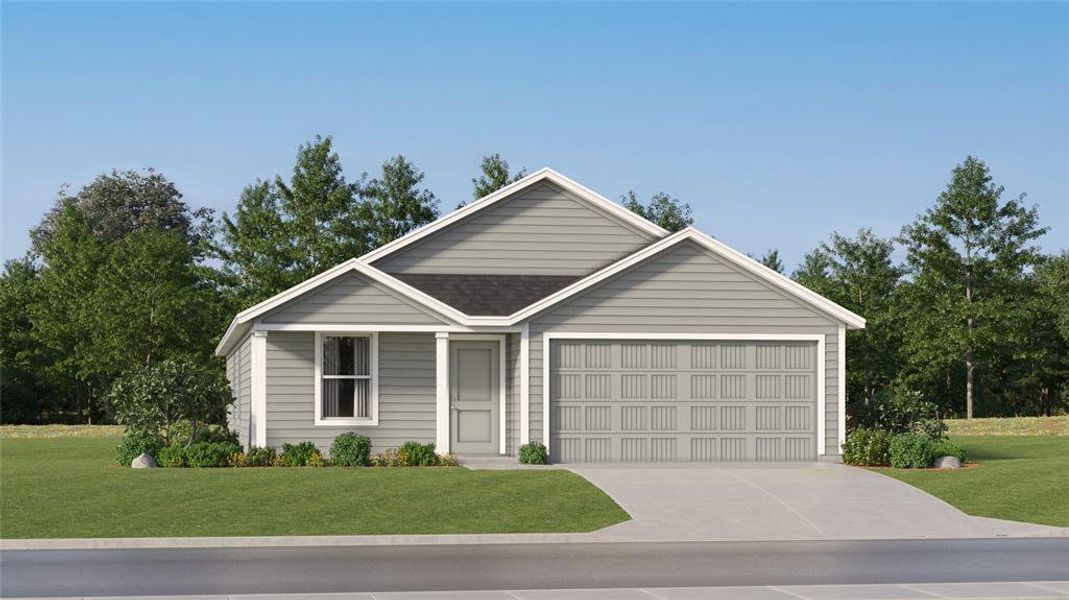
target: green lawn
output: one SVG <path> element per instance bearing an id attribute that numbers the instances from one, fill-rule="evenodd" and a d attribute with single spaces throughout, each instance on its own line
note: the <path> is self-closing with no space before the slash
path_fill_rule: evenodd
<path id="1" fill-rule="evenodd" d="M 155 469 L 133 470 L 113 465 L 115 437 L 69 437 L 46 439 L 0 438 L 0 538 L 312 535 L 587 532 L 627 520 L 630 516 L 600 490 L 572 472 L 549 470 L 471 472 L 465 468 L 350 469 L 340 468 Z"/>
<path id="2" fill-rule="evenodd" d="M 953 440 L 965 446 L 971 462 L 977 463 L 976 467 L 956 471 L 883 469 L 879 472 L 906 482 L 938 497 L 967 513 L 973 515 L 1059 526 L 1069 526 L 1069 436 L 986 435 L 982 436 L 954 436 Z"/>

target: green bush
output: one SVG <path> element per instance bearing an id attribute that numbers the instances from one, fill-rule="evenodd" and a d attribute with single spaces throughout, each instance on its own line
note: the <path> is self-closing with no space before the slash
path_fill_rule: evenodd
<path id="1" fill-rule="evenodd" d="M 374 455 L 371 459 L 371 466 L 376 467 L 399 467 L 408 466 L 408 453 L 402 448 L 388 448 L 381 453 Z"/>
<path id="2" fill-rule="evenodd" d="M 188 466 L 188 461 L 186 455 L 185 449 L 182 445 L 174 444 L 176 445 L 166 446 L 160 449 L 157 456 L 157 463 L 162 467 L 166 467 L 175 468 Z"/>
<path id="3" fill-rule="evenodd" d="M 406 456 L 405 466 L 436 466 L 438 463 L 438 457 L 436 452 L 434 443 L 422 443 L 414 441 L 407 441 L 402 445 L 401 449 Z"/>
<path id="4" fill-rule="evenodd" d="M 548 464 L 548 452 L 545 446 L 540 442 L 532 442 L 527 444 L 522 445 L 519 450 L 519 462 L 522 464 L 535 464 L 539 465 Z"/>
<path id="5" fill-rule="evenodd" d="M 893 435 L 888 431 L 858 428 L 850 432 L 843 447 L 843 461 L 847 464 L 873 466 L 886 466 L 890 464 L 890 446 Z"/>
<path id="6" fill-rule="evenodd" d="M 338 466 L 370 466 L 371 441 L 368 437 L 351 432 L 347 432 L 336 437 L 331 445 L 330 452 L 331 464 Z"/>
<path id="7" fill-rule="evenodd" d="M 887 431 L 894 434 L 910 432 L 921 433 L 933 439 L 941 439 L 945 436 L 946 426 L 939 416 L 937 405 L 924 399 L 919 393 L 903 388 L 896 388 L 891 390 L 881 390 L 868 402 L 851 404 L 847 409 L 848 427 L 851 431 L 856 428 Z"/>
<path id="8" fill-rule="evenodd" d="M 186 459 L 189 466 L 197 468 L 215 468 L 228 466 L 231 455 L 241 452 L 240 446 L 227 442 L 218 443 L 212 442 L 198 442 L 186 448 Z"/>
<path id="9" fill-rule="evenodd" d="M 933 443 L 931 452 L 933 460 L 944 456 L 952 456 L 956 457 L 964 464 L 967 460 L 967 455 L 965 449 L 957 443 L 944 439 Z"/>
<path id="10" fill-rule="evenodd" d="M 298 444 L 283 444 L 281 457 L 284 466 L 309 466 L 309 461 L 314 454 L 319 455 L 322 460 L 320 452 L 315 444 L 309 441 L 305 441 Z"/>
<path id="11" fill-rule="evenodd" d="M 116 459 L 119 464 L 123 466 L 129 467 L 134 459 L 141 454 L 144 453 L 156 458 L 163 445 L 159 437 L 153 433 L 149 433 L 137 431 L 130 431 L 123 438 L 117 448 L 117 455 Z"/>
<path id="12" fill-rule="evenodd" d="M 890 464 L 896 468 L 928 468 L 933 460 L 933 439 L 918 433 L 908 432 L 896 435 L 892 440 L 890 446 Z"/>
<path id="13" fill-rule="evenodd" d="M 253 467 L 268 467 L 272 465 L 276 456 L 276 452 L 274 448 L 270 447 L 266 447 L 250 446 L 248 450 L 244 455 L 244 464 L 240 466 Z"/>

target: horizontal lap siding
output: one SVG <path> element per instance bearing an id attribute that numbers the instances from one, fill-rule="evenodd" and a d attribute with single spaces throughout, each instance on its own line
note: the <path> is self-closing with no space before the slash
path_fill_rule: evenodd
<path id="1" fill-rule="evenodd" d="M 702 333 L 821 334 L 825 336 L 825 395 L 826 453 L 838 454 L 837 429 L 837 340 L 838 324 L 806 305 L 690 243 L 684 243 L 633 268 L 534 319 L 531 324 L 530 403 L 530 439 L 543 441 L 543 332 L 601 332 L 698 334 Z"/>
<path id="2" fill-rule="evenodd" d="M 508 333 L 506 343 L 507 362 L 506 367 L 506 390 L 507 394 L 506 401 L 506 454 L 511 455 L 516 455 L 518 451 L 520 427 L 520 409 L 519 405 L 520 395 L 519 385 L 520 381 L 520 345 L 521 335 L 517 333 Z"/>
<path id="3" fill-rule="evenodd" d="M 383 324 L 428 325 L 440 324 L 444 321 L 413 305 L 411 301 L 400 297 L 379 284 L 362 275 L 348 274 L 325 286 L 302 296 L 263 317 L 262 322 L 272 324 Z"/>
<path id="4" fill-rule="evenodd" d="M 251 336 L 248 336 L 232 349 L 226 360 L 227 376 L 234 402 L 228 412 L 228 427 L 237 433 L 239 442 L 246 447 L 249 442 L 249 423 L 251 407 Z"/>
<path id="5" fill-rule="evenodd" d="M 379 335 L 379 425 L 375 427 L 320 427 L 314 425 L 314 332 L 269 332 L 267 343 L 267 442 L 272 446 L 311 440 L 326 452 L 336 436 L 349 430 L 371 437 L 374 452 L 379 452 L 388 447 L 396 447 L 409 440 L 432 443 L 435 439 L 435 337 L 429 333 L 383 333 Z"/>
<path id="6" fill-rule="evenodd" d="M 468 218 L 375 262 L 375 266 L 389 273 L 444 273 L 542 275 L 586 275 L 649 244 L 654 238 L 574 197 L 554 184 L 544 183 L 476 213 Z"/>

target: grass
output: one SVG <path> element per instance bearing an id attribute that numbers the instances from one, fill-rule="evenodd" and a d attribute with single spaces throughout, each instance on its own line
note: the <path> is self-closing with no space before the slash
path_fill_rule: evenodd
<path id="1" fill-rule="evenodd" d="M 45 439 L 22 439 L 5 435 L 0 445 L 0 538 L 33 538 L 322 535 L 577 532 L 596 530 L 628 519 L 627 513 L 596 487 L 572 472 L 551 470 L 507 471 L 470 471 L 465 468 L 408 468 L 386 469 L 309 468 L 180 469 L 131 470 L 113 465 L 116 437 L 57 437 Z"/>
<path id="2" fill-rule="evenodd" d="M 0 438 L 17 439 L 83 438 L 118 437 L 123 434 L 123 427 L 118 425 L 0 425 Z"/>
<path id="3" fill-rule="evenodd" d="M 1069 436 L 1069 416 L 1056 416 L 1054 417 L 1025 417 L 957 419 L 947 421 L 950 436 L 1003 435 L 1054 435 Z"/>
<path id="4" fill-rule="evenodd" d="M 1069 436 L 1043 436 L 1005 435 L 977 436 L 955 436 L 953 440 L 964 446 L 971 462 L 977 463 L 977 467 L 959 470 L 927 470 L 879 469 L 880 473 L 899 479 L 938 497 L 970 515 L 1069 527 Z"/>

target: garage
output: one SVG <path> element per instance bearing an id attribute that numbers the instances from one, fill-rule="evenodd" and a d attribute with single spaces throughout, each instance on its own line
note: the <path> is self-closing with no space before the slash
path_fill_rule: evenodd
<path id="1" fill-rule="evenodd" d="M 813 461 L 817 459 L 818 367 L 817 342 L 737 339 L 724 340 L 568 339 L 551 341 L 549 371 L 550 451 L 555 462 L 692 462 Z"/>

